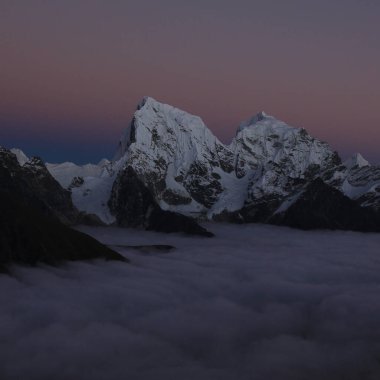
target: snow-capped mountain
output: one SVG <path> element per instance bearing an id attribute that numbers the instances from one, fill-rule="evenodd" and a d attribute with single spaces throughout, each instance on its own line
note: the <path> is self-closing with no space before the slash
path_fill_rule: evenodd
<path id="1" fill-rule="evenodd" d="M 327 143 L 322 142 L 314 138 L 307 133 L 305 129 L 292 127 L 274 117 L 261 112 L 249 120 L 241 124 L 238 129 L 236 135 L 231 144 L 236 159 L 236 163 L 238 170 L 238 175 L 243 175 L 250 170 L 256 170 L 260 168 L 265 168 L 269 164 L 273 164 L 280 167 L 284 175 L 294 178 L 303 178 L 311 168 L 318 168 L 323 169 L 339 163 L 336 153 L 331 150 Z"/>
<path id="2" fill-rule="evenodd" d="M 247 196 L 245 206 L 249 206 L 252 214 L 255 205 L 259 205 L 261 212 L 263 203 L 267 206 L 272 205 L 268 210 L 277 207 L 283 198 L 293 194 L 304 184 L 314 178 L 318 174 L 341 163 L 337 153 L 331 150 L 327 143 L 317 140 L 308 134 L 305 129 L 292 127 L 274 117 L 262 112 L 239 126 L 236 136 L 230 145 L 236 160 L 236 173 L 238 177 L 250 176 Z"/>
<path id="3" fill-rule="evenodd" d="M 226 182 L 230 178 L 234 178 L 233 153 L 217 139 L 205 125 L 200 118 L 170 106 L 158 102 L 151 98 L 145 98 L 136 111 L 127 136 L 123 146 L 127 147 L 128 160 L 125 164 L 132 167 L 138 176 L 150 190 L 162 209 L 188 214 L 199 215 L 207 212 L 218 200 L 221 194 L 226 191 Z"/>
<path id="4" fill-rule="evenodd" d="M 268 221 L 275 215 L 283 214 L 300 199 L 310 183 L 320 177 L 325 183 L 363 206 L 377 208 L 380 202 L 380 168 L 371 166 L 362 156 L 357 155 L 343 164 L 337 153 L 330 148 L 328 144 L 312 137 L 305 129 L 292 127 L 274 117 L 261 112 L 239 126 L 235 137 L 228 146 L 219 141 L 198 117 L 148 97 L 139 104 L 129 127 L 121 139 L 113 161 L 98 165 L 79 167 L 72 164 L 48 166 L 51 173 L 64 185 L 71 190 L 74 203 L 78 209 L 90 213 L 95 213 L 106 223 L 115 223 L 118 204 L 123 204 L 123 193 L 128 191 L 124 177 L 130 173 L 147 188 L 161 209 L 201 219 L 253 221 Z"/>

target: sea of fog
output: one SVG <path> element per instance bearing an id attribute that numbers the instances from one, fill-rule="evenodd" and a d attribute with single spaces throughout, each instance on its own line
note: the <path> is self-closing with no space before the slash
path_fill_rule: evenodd
<path id="1" fill-rule="evenodd" d="M 0 274 L 0 379 L 111 380 L 157 379 L 174 380 L 198 379 L 217 380 L 229 379 L 278 380 L 380 379 L 380 234 L 323 231 L 305 232 L 284 228 L 259 225 L 208 225 L 216 235 L 213 239 L 112 228 L 82 227 L 83 231 L 110 245 L 130 259 L 130 264 L 103 261 L 68 263 L 60 267 L 40 266 L 36 268 L 13 267 L 11 276 Z M 133 250 L 124 245 L 170 244 L 177 248 L 169 252 Z"/>

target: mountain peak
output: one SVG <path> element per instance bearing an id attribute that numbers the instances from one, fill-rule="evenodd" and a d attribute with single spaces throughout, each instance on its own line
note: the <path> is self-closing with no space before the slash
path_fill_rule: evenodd
<path id="1" fill-rule="evenodd" d="M 271 116 L 266 113 L 267 112 L 262 111 L 258 113 L 255 116 L 255 117 L 258 121 L 262 120 L 267 117 L 269 117 Z"/>
<path id="2" fill-rule="evenodd" d="M 29 157 L 27 157 L 23 151 L 19 149 L 15 148 L 10 149 L 10 151 L 16 155 L 18 161 L 21 166 L 23 166 L 29 161 Z"/>
<path id="3" fill-rule="evenodd" d="M 151 104 L 149 105 L 156 103 L 160 103 L 153 98 L 149 96 L 144 96 L 140 102 L 139 102 L 137 106 L 137 110 L 139 110 L 143 108 L 145 106 Z"/>
<path id="4" fill-rule="evenodd" d="M 371 166 L 369 162 L 363 158 L 363 157 L 360 153 L 356 153 L 350 158 L 346 161 L 344 162 L 344 166 L 345 166 L 349 169 L 351 169 L 355 167 L 362 168 L 360 167 Z"/>
<path id="5" fill-rule="evenodd" d="M 265 127 L 278 128 L 287 130 L 291 128 L 293 129 L 293 127 L 291 127 L 282 121 L 277 119 L 273 116 L 270 115 L 263 111 L 261 111 L 249 119 L 245 121 L 240 124 L 237 130 L 237 134 L 245 129 L 252 127 Z"/>
<path id="6" fill-rule="evenodd" d="M 250 124 L 256 124 L 256 123 L 264 120 L 268 118 L 270 118 L 274 119 L 274 117 L 270 115 L 263 111 L 259 112 L 250 119 L 249 120 Z"/>

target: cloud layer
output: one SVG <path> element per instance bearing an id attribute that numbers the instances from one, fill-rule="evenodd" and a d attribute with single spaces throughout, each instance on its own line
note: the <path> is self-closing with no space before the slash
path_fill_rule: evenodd
<path id="1" fill-rule="evenodd" d="M 173 252 L 145 254 L 126 248 L 118 249 L 132 260 L 132 264 L 96 262 L 67 264 L 63 267 L 13 268 L 14 277 L 0 275 L 0 379 L 7 379 L 236 379 L 292 379 L 378 379 L 380 375 L 380 258 L 378 253 L 380 235 L 339 232 L 303 232 L 277 227 L 254 225 L 236 226 L 208 225 L 218 235 L 213 240 L 107 228 L 88 228 L 84 229 L 108 244 L 172 244 L 178 248 Z"/>

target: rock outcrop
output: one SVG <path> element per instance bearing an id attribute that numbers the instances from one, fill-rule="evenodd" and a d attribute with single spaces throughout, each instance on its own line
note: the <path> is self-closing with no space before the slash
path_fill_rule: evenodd
<path id="1" fill-rule="evenodd" d="M 124 227 L 132 227 L 163 232 L 182 232 L 195 235 L 210 237 L 212 234 L 202 227 L 198 225 L 196 221 L 183 215 L 169 211 L 162 210 L 156 202 L 151 192 L 138 177 L 133 168 L 129 166 L 120 172 L 114 184 L 109 203 L 110 210 L 115 214 L 118 225 Z"/>

